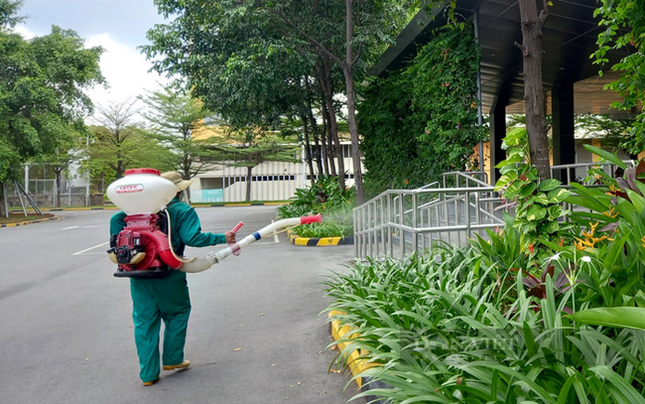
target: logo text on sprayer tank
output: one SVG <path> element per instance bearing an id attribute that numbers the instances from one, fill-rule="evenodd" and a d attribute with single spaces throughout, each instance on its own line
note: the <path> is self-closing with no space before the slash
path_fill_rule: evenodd
<path id="1" fill-rule="evenodd" d="M 144 188 L 143 184 L 128 184 L 126 185 L 121 185 L 116 187 L 115 191 L 117 194 L 130 193 L 143 192 Z"/>

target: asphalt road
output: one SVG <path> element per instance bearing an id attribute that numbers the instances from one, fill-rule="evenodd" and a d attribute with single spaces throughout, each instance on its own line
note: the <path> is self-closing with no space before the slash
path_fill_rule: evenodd
<path id="1" fill-rule="evenodd" d="M 0 229 L 0 402 L 6 404 L 195 403 L 294 403 L 339 404 L 345 402 L 357 391 L 348 374 L 327 372 L 337 353 L 326 349 L 331 340 L 323 311 L 329 302 L 322 283 L 334 271 L 343 271 L 353 255 L 353 246 L 319 247 L 300 247 L 290 244 L 284 235 L 260 241 L 203 273 L 188 275 L 193 308 L 187 337 L 186 356 L 192 363 L 190 370 L 163 373 L 160 382 L 150 387 L 143 387 L 138 376 L 138 363 L 134 343 L 128 280 L 113 278 L 114 266 L 106 257 L 109 218 L 114 211 L 56 212 L 62 220 Z M 204 230 L 218 232 L 228 230 L 241 220 L 246 224 L 238 234 L 242 237 L 271 222 L 276 207 L 251 207 L 199 208 Z M 187 256 L 203 255 L 207 249 L 187 249 Z"/>

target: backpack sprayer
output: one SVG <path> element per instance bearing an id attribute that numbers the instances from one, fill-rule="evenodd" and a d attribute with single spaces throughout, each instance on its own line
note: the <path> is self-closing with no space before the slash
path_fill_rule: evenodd
<path id="1" fill-rule="evenodd" d="M 115 277 L 156 278 L 165 276 L 173 269 L 191 273 L 203 272 L 232 254 L 237 255 L 240 249 L 287 227 L 322 221 L 320 214 L 311 216 L 278 220 L 219 251 L 210 252 L 204 257 L 187 259 L 177 256 L 171 246 L 172 224 L 166 206 L 174 197 L 177 192 L 175 184 L 161 177 L 158 170 L 144 168 L 125 171 L 124 177 L 115 181 L 108 186 L 107 193 L 109 199 L 127 215 L 124 220 L 126 225 L 119 234 L 111 238 L 108 253 L 111 260 L 119 266 Z M 242 225 L 241 222 L 231 230 L 236 233 Z"/>

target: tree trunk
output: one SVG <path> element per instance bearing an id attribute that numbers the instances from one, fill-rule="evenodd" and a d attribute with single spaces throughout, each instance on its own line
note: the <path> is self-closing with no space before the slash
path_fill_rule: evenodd
<path id="1" fill-rule="evenodd" d="M 345 71 L 347 92 L 348 123 L 351 136 L 351 152 L 352 158 L 357 199 L 357 204 L 359 206 L 365 202 L 362 175 L 362 169 L 360 155 L 360 151 L 358 129 L 355 113 L 355 100 L 352 68 L 348 67 Z"/>
<path id="2" fill-rule="evenodd" d="M 247 167 L 246 189 L 246 199 L 245 197 L 246 202 L 250 202 L 251 194 L 251 188 L 252 172 L 253 168 L 254 167 L 251 166 Z"/>
<path id="3" fill-rule="evenodd" d="M 308 166 L 311 180 L 313 184 L 315 177 L 315 173 L 313 165 L 313 161 L 310 141 L 308 120 L 305 114 L 301 115 L 301 120 L 303 124 L 303 133 L 304 137 L 303 146 L 305 150 L 305 154 L 306 162 Z"/>
<path id="4" fill-rule="evenodd" d="M 519 0 L 523 39 L 523 43 L 519 47 L 523 53 L 523 63 L 524 93 L 527 133 L 529 144 L 531 163 L 537 168 L 540 179 L 544 180 L 550 178 L 550 171 L 549 152 L 545 120 L 546 110 L 542 71 L 542 27 L 548 16 L 548 7 L 545 0 L 542 11 L 538 14 L 536 0 Z"/>
<path id="5" fill-rule="evenodd" d="M 9 217 L 8 208 L 7 210 L 6 201 L 7 196 L 5 193 L 5 184 L 4 182 L 0 182 L 0 216 L 5 217 Z"/>
<path id="6" fill-rule="evenodd" d="M 56 192 L 56 199 L 55 206 L 57 207 L 61 207 L 61 172 L 57 169 L 55 169 Z"/>
<path id="7" fill-rule="evenodd" d="M 329 120 L 326 105 L 323 98 L 323 102 L 321 110 L 322 111 L 323 125 L 324 131 L 321 135 L 322 147 L 322 152 L 324 167 L 324 171 L 326 175 L 336 175 L 335 166 L 332 161 L 330 149 L 331 149 L 330 140 L 331 139 L 329 127 Z"/>
<path id="8" fill-rule="evenodd" d="M 328 55 L 323 55 L 322 57 L 324 65 L 324 81 L 321 82 L 324 94 L 325 102 L 329 120 L 330 128 L 330 136 L 334 145 L 334 154 L 337 160 L 338 168 L 339 185 L 342 191 L 346 189 L 344 159 L 342 153 L 342 148 L 338 133 L 338 127 L 333 102 L 333 89 L 331 75 L 331 68 Z"/>
<path id="9" fill-rule="evenodd" d="M 306 102 L 307 103 L 306 118 L 311 125 L 315 148 L 313 153 L 312 160 L 315 160 L 318 170 L 318 175 L 321 175 L 323 173 L 323 169 L 321 157 L 323 155 L 320 143 L 319 142 L 319 132 L 318 125 L 313 113 L 313 108 L 312 95 L 313 91 L 310 85 L 309 76 L 306 80 L 307 95 Z M 313 172 L 312 171 L 312 183 L 316 180 Z"/>
<path id="10" fill-rule="evenodd" d="M 324 171 L 323 164 L 323 156 L 325 156 L 324 144 L 320 142 L 321 135 L 318 130 L 317 122 L 310 109 L 309 114 L 309 119 L 314 128 L 313 132 L 314 142 L 315 149 L 313 158 L 314 158 L 318 171 L 318 175 L 322 175 Z"/>
<path id="11" fill-rule="evenodd" d="M 355 188 L 356 186 L 357 205 L 361 206 L 364 202 L 364 195 L 360 154 L 358 128 L 355 113 L 355 98 L 353 76 L 353 70 L 354 58 L 352 42 L 353 42 L 353 8 L 354 0 L 346 0 L 346 55 L 345 62 L 342 67 L 345 78 L 349 128 L 351 137 L 351 152 L 353 163 Z"/>

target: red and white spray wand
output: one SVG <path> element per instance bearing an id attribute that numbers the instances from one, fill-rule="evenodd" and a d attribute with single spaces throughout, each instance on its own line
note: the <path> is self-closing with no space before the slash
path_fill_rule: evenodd
<path id="1" fill-rule="evenodd" d="M 191 273 L 195 273 L 204 271 L 231 255 L 237 253 L 242 248 L 247 246 L 263 238 L 271 235 L 287 227 L 317 222 L 321 222 L 321 214 L 310 216 L 305 216 L 298 218 L 289 218 L 276 221 L 268 225 L 221 250 L 209 253 L 204 257 L 196 258 L 183 262 L 177 269 L 184 272 Z M 241 222 L 231 231 L 235 232 L 242 226 Z"/>

